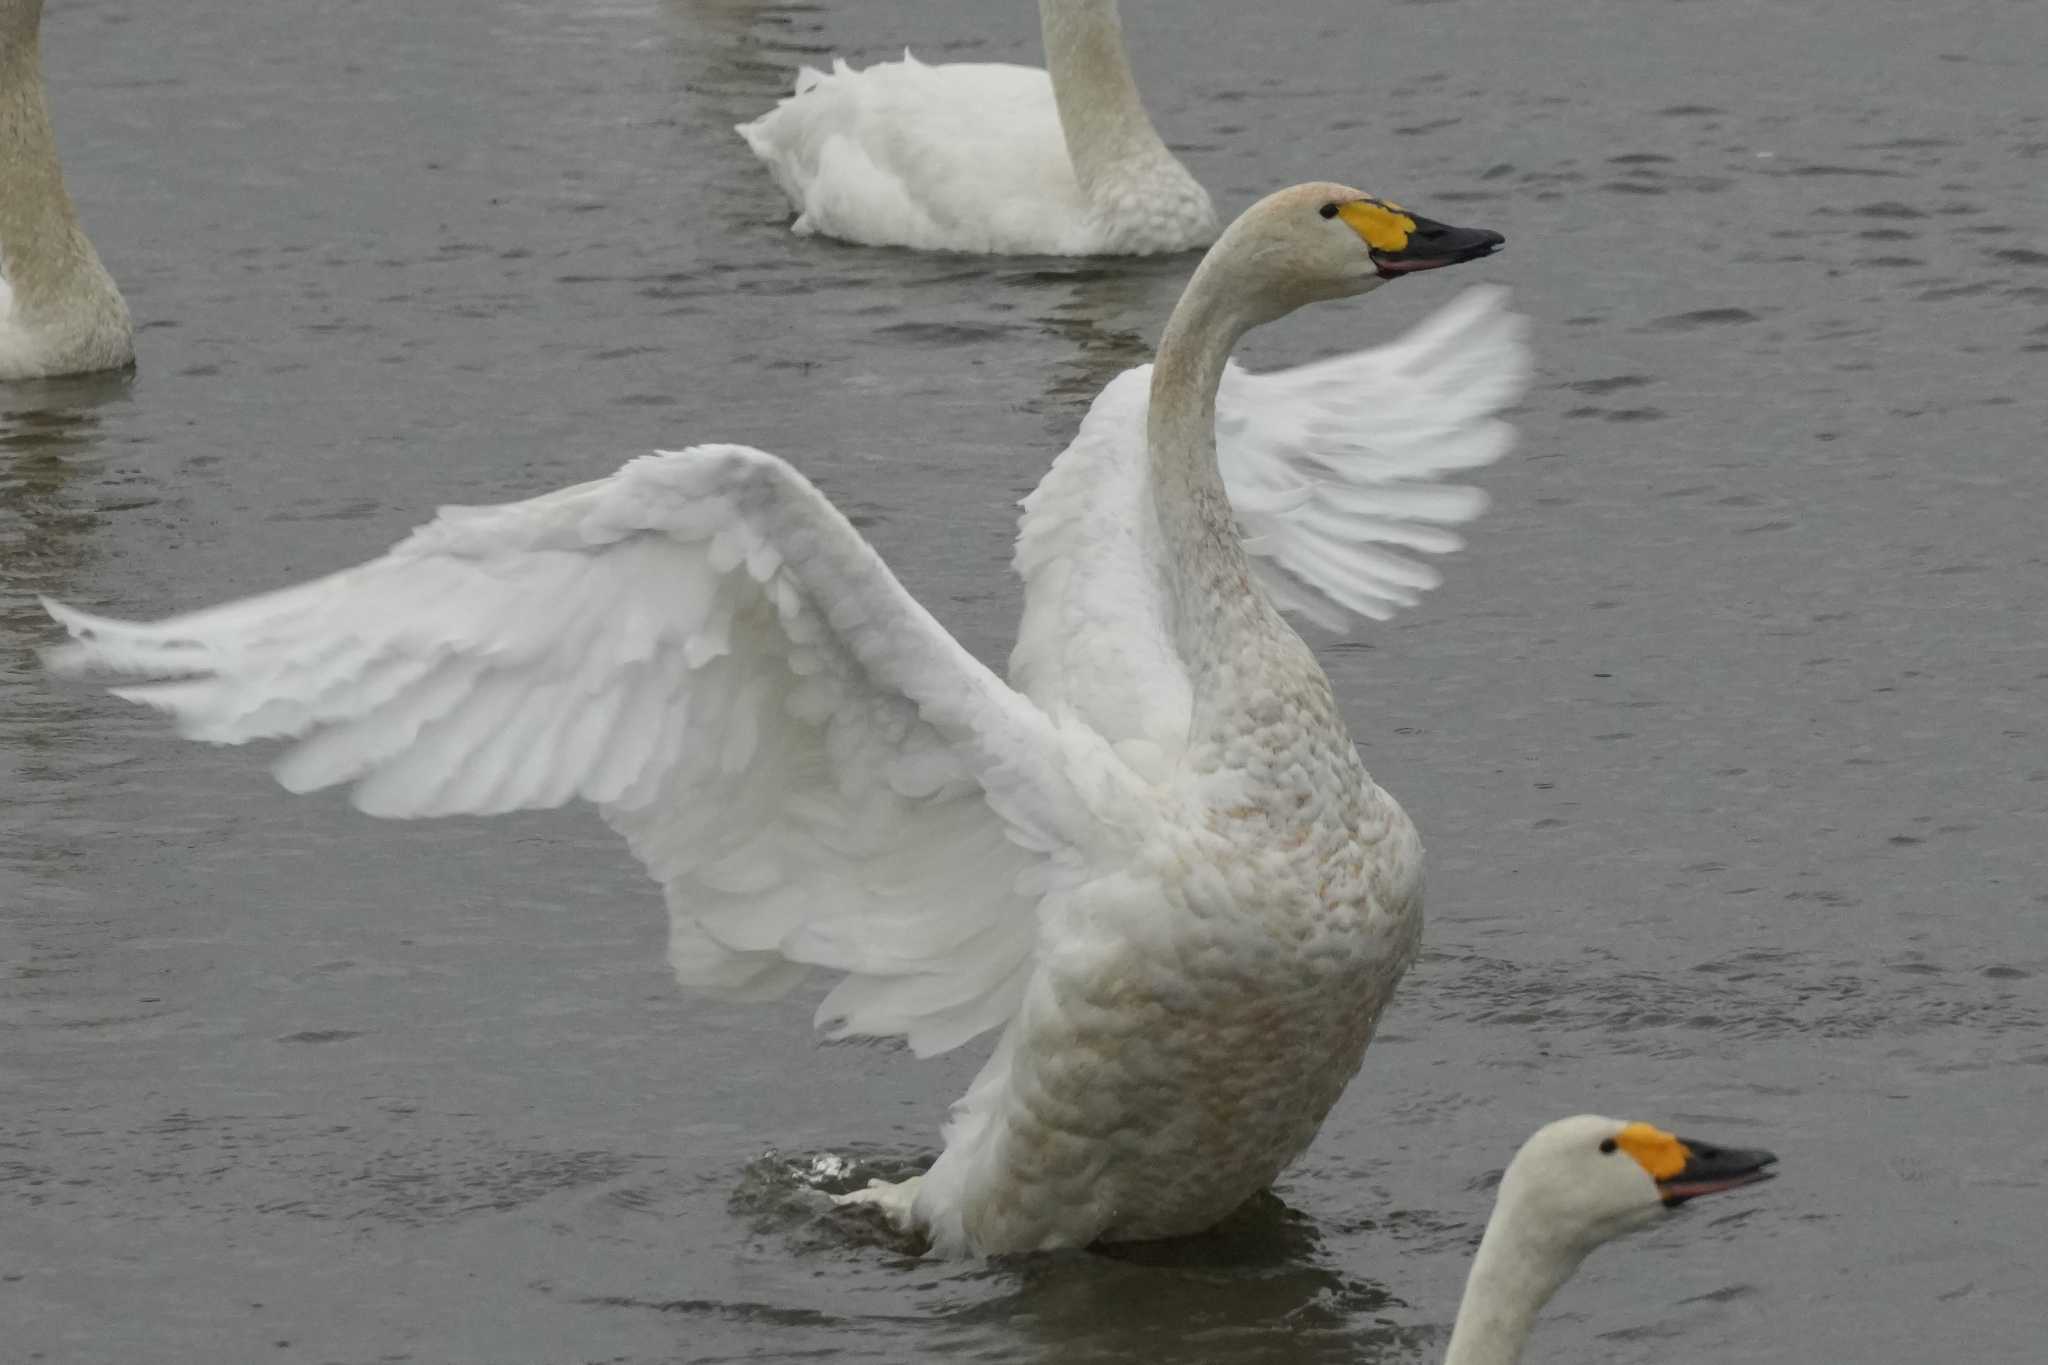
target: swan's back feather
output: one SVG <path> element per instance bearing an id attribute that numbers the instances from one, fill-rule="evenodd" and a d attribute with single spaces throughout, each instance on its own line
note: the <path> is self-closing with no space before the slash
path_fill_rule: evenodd
<path id="1" fill-rule="evenodd" d="M 683 983 L 741 998 L 780 994 L 815 966 L 846 974 L 818 1012 L 834 1033 L 902 1034 L 920 1054 L 942 1051 L 1008 1019 L 1033 963 L 1040 900 L 1077 875 L 1090 817 L 1068 778 L 1091 763 L 1090 736 L 1055 725 L 960 648 L 903 589 L 848 522 L 789 465 L 760 452 L 726 445 L 642 458 L 612 477 L 514 505 L 449 509 L 382 558 L 311 583 L 147 625 L 103 620 L 48 602 L 76 642 L 50 653 L 53 668 L 154 678 L 118 693 L 170 713 L 186 736 L 217 743 L 291 738 L 275 772 L 295 792 L 343 784 L 365 812 L 397 818 L 549 807 L 577 797 L 595 803 L 664 888 L 672 919 L 671 963 Z"/>
<path id="2" fill-rule="evenodd" d="M 830 73 L 807 67 L 799 71 L 794 94 L 738 130 L 798 212 L 794 230 L 869 244 L 970 252 L 1086 252 L 1086 203 L 1070 164 L 1048 75 L 1042 70 L 1001 63 L 925 65 L 906 52 L 902 60 L 856 69 L 839 60 Z"/>

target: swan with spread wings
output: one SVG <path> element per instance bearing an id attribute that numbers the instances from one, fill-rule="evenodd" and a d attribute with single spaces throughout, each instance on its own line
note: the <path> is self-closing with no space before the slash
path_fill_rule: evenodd
<path id="1" fill-rule="evenodd" d="M 924 1176 L 855 1194 L 950 1253 L 995 1252 L 1186 1234 L 1211 1225 L 1270 1182 L 1307 1144 L 1355 1069 L 1421 934 L 1421 846 L 1410 820 L 1365 772 L 1323 672 L 1280 608 L 1333 624 L 1387 615 L 1436 581 L 1412 553 L 1448 551 L 1481 498 L 1445 478 L 1500 456 L 1511 437 L 1496 415 L 1525 377 L 1520 324 L 1497 291 L 1470 292 L 1404 339 L 1288 372 L 1250 375 L 1227 363 L 1242 333 L 1314 300 L 1363 294 L 1401 275 L 1490 255 L 1499 235 L 1444 225 L 1338 184 L 1281 190 L 1247 211 L 1208 253 L 1168 323 L 1155 363 L 1114 379 L 1025 507 L 1017 552 L 1026 606 L 1007 681 L 960 648 L 817 489 L 778 457 L 718 444 L 635 459 L 614 476 L 513 505 L 449 509 L 383 557 L 307 584 L 146 625 L 47 604 L 76 640 L 50 655 L 60 672 L 141 676 L 117 694 L 168 712 L 186 736 L 215 743 L 290 740 L 274 771 L 293 792 L 343 785 L 364 812 L 399 818 L 595 803 L 664 890 L 671 921 L 670 963 L 682 984 L 731 997 L 776 997 L 814 970 L 837 975 L 817 1019 L 832 1034 L 899 1036 L 923 1056 L 996 1032 L 993 1054 L 951 1114 L 942 1155 Z"/>

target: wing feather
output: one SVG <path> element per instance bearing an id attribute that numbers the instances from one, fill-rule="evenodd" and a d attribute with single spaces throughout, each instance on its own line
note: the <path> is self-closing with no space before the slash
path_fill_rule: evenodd
<path id="1" fill-rule="evenodd" d="M 1335 630 L 1390 616 L 1441 581 L 1435 568 L 1411 556 L 1454 552 L 1464 543 L 1450 527 L 1477 517 L 1487 503 L 1481 490 L 1445 481 L 1449 475 L 1498 460 L 1512 446 L 1513 432 L 1497 415 L 1525 386 L 1529 367 L 1522 320 L 1508 310 L 1505 291 L 1474 288 L 1393 344 L 1266 375 L 1227 368 L 1217 399 L 1217 459 L 1260 585 L 1278 607 Z M 1170 767 L 1184 739 L 1193 697 L 1173 642 L 1146 453 L 1149 366 L 1118 375 L 1096 400 L 1073 441 L 1025 504 L 1015 563 L 1026 584 L 1025 609 L 1009 672 L 1018 689 L 1049 709 L 1068 709 L 1111 741 L 1128 764 L 1153 777 Z"/>
<path id="2" fill-rule="evenodd" d="M 1435 570 L 1396 551 L 1451 552 L 1462 542 L 1442 527 L 1475 518 L 1487 505 L 1480 490 L 1445 482 L 1445 476 L 1490 464 L 1512 448 L 1513 431 L 1497 414 L 1521 393 L 1530 372 L 1523 319 L 1509 311 L 1506 290 L 1472 288 L 1395 343 L 1266 375 L 1228 368 L 1218 394 L 1218 462 L 1252 552 L 1258 581 L 1279 604 L 1333 630 L 1388 617 L 1441 581 Z"/>
<path id="3" fill-rule="evenodd" d="M 386 817 L 493 813 L 592 800 L 664 888 L 671 915 L 670 964 L 686 983 L 749 999 L 785 991 L 813 967 L 845 974 L 818 1016 L 832 1031 L 904 1035 L 920 1053 L 946 1049 L 1008 1018 L 1035 960 L 1039 900 L 1061 884 L 1094 826 L 1069 772 L 1101 746 L 1083 730 L 1058 725 L 974 661 L 910 598 L 840 513 L 783 461 L 742 447 L 704 447 L 635 461 L 612 478 L 500 508 L 449 508 L 382 558 L 311 583 L 147 625 L 106 620 L 48 602 L 75 642 L 48 655 L 59 672 L 141 675 L 118 694 L 169 713 L 187 736 L 218 743 L 290 739 L 275 774 L 292 791 L 346 785 L 359 808 Z"/>

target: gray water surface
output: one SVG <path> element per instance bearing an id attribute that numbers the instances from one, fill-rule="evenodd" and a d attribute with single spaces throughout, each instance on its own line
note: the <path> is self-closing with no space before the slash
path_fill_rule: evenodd
<path id="1" fill-rule="evenodd" d="M 2044 506 L 2048 506 L 2048 6 L 2011 0 L 1565 0 L 1543 5 L 1128 0 L 1126 21 L 1149 108 L 1229 214 L 1280 183 L 1331 176 L 1509 237 L 1506 255 L 1296 317 L 1253 338 L 1248 363 L 1286 364 L 1393 334 L 1481 279 L 1513 284 L 1540 353 L 1518 453 L 1482 478 L 1496 504 L 1420 610 L 1320 650 L 1375 774 L 1416 816 L 1431 854 L 1429 943 L 1364 1068 L 1305 1161 L 1218 1235 L 1173 1247 L 960 1264 L 919 1262 L 818 1211 L 790 1170 L 826 1152 L 890 1172 L 926 1159 L 980 1049 L 920 1064 L 888 1046 L 818 1046 L 806 998 L 742 1009 L 682 996 L 666 976 L 657 894 L 588 811 L 392 826 L 270 785 L 261 755 L 178 744 L 154 717 L 39 675 L 40 592 L 125 615 L 159 615 L 341 567 L 376 554 L 442 503 L 513 499 L 602 474 L 645 448 L 737 439 L 789 456 L 852 514 L 917 595 L 982 658 L 1002 661 L 1019 602 L 1006 562 L 1014 513 L 1108 375 L 1145 357 L 1192 263 L 953 259 L 803 240 L 729 125 L 768 107 L 802 61 L 1038 57 L 1025 0 L 599 3 L 51 0 L 45 58 L 73 195 L 141 324 L 135 377 L 0 388 L 0 1335 L 7 1358 L 63 1362 L 1434 1361 L 1502 1163 L 1542 1120 L 1590 1108 L 1780 1152 L 1783 1180 L 1710 1201 L 1591 1261 L 1544 1320 L 1534 1358 L 1589 1362 L 2040 1360 L 2048 1145 Z"/>

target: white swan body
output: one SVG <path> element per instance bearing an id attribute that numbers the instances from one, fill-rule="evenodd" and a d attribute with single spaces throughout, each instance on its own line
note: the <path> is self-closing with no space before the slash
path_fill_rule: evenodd
<path id="1" fill-rule="evenodd" d="M 1435 475 L 1500 453 L 1504 432 L 1491 413 L 1520 383 L 1519 327 L 1491 294 L 1467 301 L 1416 340 L 1280 376 L 1223 374 L 1241 331 L 1311 299 L 1364 292 L 1380 282 L 1351 217 L 1392 212 L 1338 186 L 1301 186 L 1255 206 L 1209 254 L 1169 325 L 1156 367 L 1115 381 L 1028 507 L 1017 555 L 1027 594 L 1011 687 L 964 652 L 903 589 L 849 523 L 789 465 L 759 451 L 724 445 L 638 459 L 612 477 L 514 505 L 449 510 L 380 560 L 299 587 L 144 626 L 48 606 L 79 642 L 52 654 L 52 667 L 166 678 L 118 693 L 171 712 L 185 735 L 214 742 L 295 738 L 275 772 L 295 792 L 344 783 L 368 813 L 405 817 L 595 802 L 666 891 L 674 972 L 684 984 L 742 998 L 780 994 L 816 967 L 843 974 L 817 1015 L 834 1034 L 901 1035 L 921 1055 L 1000 1029 L 995 1051 L 948 1122 L 945 1151 L 925 1177 L 864 1194 L 948 1253 L 995 1252 L 1169 1235 L 1205 1228 L 1265 1185 L 1306 1145 L 1357 1064 L 1420 933 L 1421 848 L 1406 815 L 1365 775 L 1320 668 L 1254 581 L 1272 577 L 1320 612 L 1382 614 L 1428 577 L 1383 547 L 1448 548 L 1438 525 L 1477 510 Z M 1387 451 L 1341 402 L 1312 400 L 1337 365 L 1387 406 Z M 1252 569 L 1217 468 L 1217 388 L 1225 389 L 1226 448 L 1265 558 Z M 1467 233 L 1440 263 L 1480 255 L 1497 236 Z"/>
<path id="2" fill-rule="evenodd" d="M 1140 102 L 1124 51 L 1114 0 L 1042 0 L 1041 14 L 1049 71 L 1006 64 L 923 64 L 910 55 L 858 71 L 839 60 L 829 75 L 807 66 L 798 73 L 794 94 L 764 116 L 737 128 L 799 213 L 793 229 L 867 244 L 979 253 L 1085 255 L 1163 253 L 1208 245 L 1220 228 L 1212 201 L 1159 138 Z"/>
<path id="3" fill-rule="evenodd" d="M 39 378 L 125 367 L 133 361 L 132 325 L 125 301 L 78 223 L 64 184 L 49 121 L 39 58 L 39 29 L 42 0 L 0 0 L 0 381 Z"/>
<path id="4" fill-rule="evenodd" d="M 1446 1356 L 1446 1365 L 1515 1365 L 1539 1311 L 1591 1251 L 1605 1242 L 1656 1222 L 1689 1199 L 1770 1179 L 1776 1158 L 1765 1151 L 1731 1149 L 1675 1136 L 1647 1124 L 1583 1115 L 1546 1124 L 1521 1147 L 1503 1175 L 1494 1210 L 1470 1274 Z"/>

